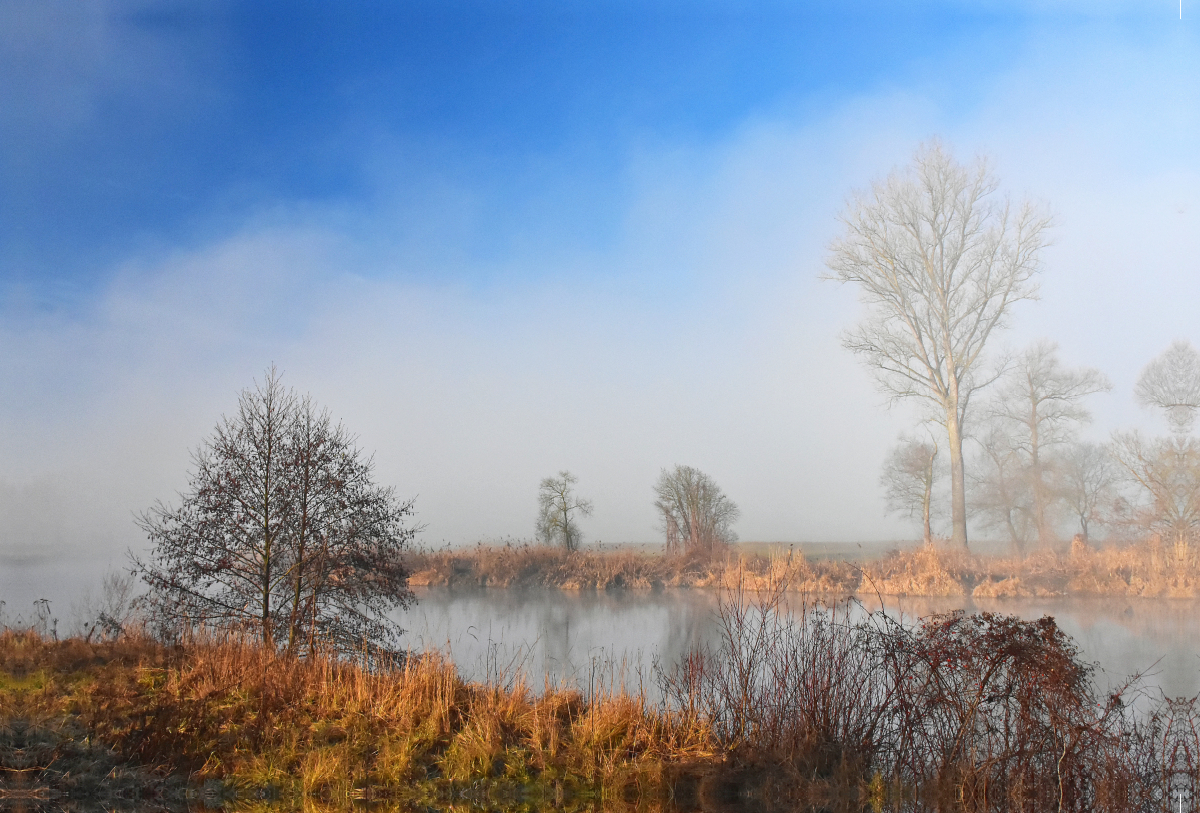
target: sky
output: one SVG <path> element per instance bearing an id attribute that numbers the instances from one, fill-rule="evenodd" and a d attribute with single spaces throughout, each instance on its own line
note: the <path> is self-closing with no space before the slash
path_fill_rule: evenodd
<path id="1" fill-rule="evenodd" d="M 878 476 L 887 451 L 917 419 L 910 405 L 889 405 L 839 338 L 864 314 L 853 290 L 821 278 L 847 197 L 909 161 L 918 145 L 938 137 L 962 162 L 986 155 L 1008 196 L 1036 201 L 1054 214 L 1052 245 L 1044 251 L 1040 301 L 1020 304 L 995 349 L 1018 349 L 1042 337 L 1058 342 L 1064 363 L 1101 368 L 1115 389 L 1092 399 L 1094 439 L 1124 428 L 1164 429 L 1132 399 L 1137 372 L 1177 338 L 1200 344 L 1200 41 L 1200 7 L 1156 0 L 805 3 L 442 0 L 344 3 L 96 2 L 9 0 L 0 5 L 0 505 L 0 598 L 14 608 L 93 578 L 146 546 L 134 516 L 186 489 L 192 452 L 271 364 L 345 423 L 374 458 L 378 480 L 415 499 L 426 547 L 532 537 L 539 479 L 569 469 L 596 510 L 583 529 L 592 542 L 649 542 L 657 538 L 651 486 L 663 468 L 690 464 L 710 474 L 743 511 L 736 530 L 745 541 L 886 541 L 913 536 L 912 524 L 886 514 Z"/>

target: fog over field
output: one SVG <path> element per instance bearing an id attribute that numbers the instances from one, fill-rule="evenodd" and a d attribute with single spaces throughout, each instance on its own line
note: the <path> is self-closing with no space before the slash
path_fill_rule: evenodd
<path id="1" fill-rule="evenodd" d="M 185 487 L 191 452 L 269 364 L 340 419 L 374 455 L 378 480 L 414 496 L 425 545 L 533 536 L 538 480 L 568 468 L 596 510 L 582 527 L 592 542 L 657 540 L 652 487 L 662 468 L 684 463 L 710 473 L 740 508 L 742 540 L 845 541 L 913 538 L 913 524 L 885 514 L 879 474 L 889 448 L 915 421 L 912 405 L 889 406 L 839 337 L 863 314 L 854 290 L 821 278 L 846 197 L 908 161 L 919 144 L 937 136 L 961 161 L 988 155 L 1005 192 L 1042 202 L 1055 214 L 1037 302 L 1021 303 L 993 346 L 1018 349 L 1043 336 L 1057 342 L 1063 363 L 1103 370 L 1114 388 L 1088 400 L 1096 419 L 1084 435 L 1102 442 L 1117 428 L 1165 432 L 1165 421 L 1136 405 L 1132 388 L 1140 370 L 1178 338 L 1200 344 L 1200 11 L 1166 2 L 933 2 L 829 12 L 819 4 L 763 4 L 744 12 L 716 1 L 686 15 L 661 4 L 517 4 L 504 14 L 473 2 L 343 10 L 331 22 L 317 6 L 264 5 L 252 13 L 232 5 L 114 2 L 89 6 L 33 0 L 0 6 L 0 372 L 0 596 L 14 607 L 94 578 L 146 544 L 132 517 Z"/>

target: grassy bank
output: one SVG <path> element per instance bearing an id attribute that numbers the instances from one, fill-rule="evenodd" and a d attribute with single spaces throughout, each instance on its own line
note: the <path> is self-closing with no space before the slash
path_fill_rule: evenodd
<path id="1" fill-rule="evenodd" d="M 571 800 L 589 804 L 600 796 L 651 801 L 668 792 L 669 769 L 714 758 L 716 743 L 703 723 L 648 708 L 644 697 L 601 685 L 590 699 L 575 690 L 544 685 L 536 693 L 518 677 L 492 686 L 463 683 L 450 664 L 432 655 L 371 668 L 335 658 L 283 659 L 246 643 L 207 641 L 169 648 L 141 638 L 105 643 L 46 640 L 30 632 L 0 635 L 0 706 L 6 739 L 0 748 L 22 764 L 0 773 L 0 800 L 21 784 L 48 792 L 99 793 L 99 783 L 76 780 L 83 773 L 120 773 L 137 798 L 176 799 L 190 787 L 216 782 L 218 791 L 291 799 L 347 800 L 358 797 L 446 800 L 473 793 L 536 806 Z"/>
<path id="2" fill-rule="evenodd" d="M 201 639 L 170 646 L 136 636 L 111 642 L 56 641 L 26 630 L 0 633 L 0 807 L 90 800 L 107 809 L 208 805 L 348 806 L 355 799 L 412 808 L 531 810 L 636 809 L 713 813 L 755 810 L 904 811 L 1123 811 L 1200 810 L 1200 700 L 1139 696 L 1135 684 L 1099 692 L 1073 643 L 1049 617 L 1034 622 L 997 614 L 941 614 L 902 623 L 891 615 L 809 602 L 776 581 L 760 592 L 743 587 L 721 594 L 718 643 L 692 650 L 657 676 L 664 704 L 602 681 L 584 691 L 568 686 L 531 686 L 521 675 L 497 676 L 488 684 L 464 682 L 450 663 L 431 654 L 369 664 L 343 657 L 285 658 L 242 639 Z"/>
<path id="3" fill-rule="evenodd" d="M 926 547 L 886 553 L 882 557 L 855 562 L 832 558 L 809 558 L 780 546 L 767 553 L 744 552 L 735 547 L 707 560 L 628 550 L 566 552 L 562 549 L 528 545 L 478 546 L 474 548 L 420 553 L 411 558 L 413 586 L 591 589 L 735 588 L 741 585 L 758 590 L 785 581 L 791 590 L 817 595 L 838 596 L 880 593 L 884 595 L 1006 597 L 1095 596 L 1200 598 L 1200 550 L 1145 540 L 1134 544 L 1096 548 L 1078 545 L 1064 551 L 1039 551 L 1023 557 L 986 556 L 942 547 Z"/>

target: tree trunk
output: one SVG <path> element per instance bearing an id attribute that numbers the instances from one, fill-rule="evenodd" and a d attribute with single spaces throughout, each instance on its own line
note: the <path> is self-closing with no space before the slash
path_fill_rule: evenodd
<path id="1" fill-rule="evenodd" d="M 951 467 L 952 509 L 952 532 L 951 541 L 966 548 L 968 544 L 966 514 L 965 489 L 965 475 L 963 458 L 961 429 L 958 406 L 956 400 L 947 411 L 947 426 Z"/>
<path id="2" fill-rule="evenodd" d="M 268 438 L 265 472 L 263 480 L 263 504 L 262 508 L 263 540 L 263 549 L 261 581 L 261 637 L 264 649 L 273 652 L 274 646 L 271 624 L 271 591 L 274 562 L 273 537 L 271 524 L 273 520 L 271 495 L 272 481 L 273 445 L 274 437 Z"/>
<path id="3" fill-rule="evenodd" d="M 1030 471 L 1034 505 L 1034 517 L 1039 547 L 1044 549 L 1052 543 L 1050 531 L 1047 524 L 1047 498 L 1040 455 L 1040 448 L 1038 426 L 1039 421 L 1037 400 L 1033 399 L 1031 403 L 1029 424 L 1030 434 Z M 1035 388 L 1030 384 L 1031 391 Z"/>
<path id="4" fill-rule="evenodd" d="M 932 544 L 931 519 L 931 500 L 935 459 L 935 454 L 930 456 L 928 465 L 925 472 L 923 503 L 923 513 L 924 543 L 928 545 Z"/>
<path id="5" fill-rule="evenodd" d="M 1035 450 L 1032 460 L 1031 473 L 1034 507 L 1034 519 L 1037 530 L 1038 544 L 1043 549 L 1050 546 L 1052 542 L 1050 530 L 1047 523 L 1046 489 L 1044 483 L 1041 463 Z"/>
<path id="6" fill-rule="evenodd" d="M 1010 538 L 1014 552 L 1017 556 L 1022 558 L 1025 556 L 1026 548 L 1025 540 L 1018 531 L 1012 520 L 1012 512 L 1011 508 L 1005 517 L 1006 526 L 1010 534 Z"/>

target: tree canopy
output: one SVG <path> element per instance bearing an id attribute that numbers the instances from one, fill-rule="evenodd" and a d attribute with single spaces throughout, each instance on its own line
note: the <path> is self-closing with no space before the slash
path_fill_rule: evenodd
<path id="1" fill-rule="evenodd" d="M 690 466 L 677 465 L 673 469 L 662 471 L 655 487 L 656 500 L 655 505 L 659 512 L 668 552 L 705 556 L 711 555 L 718 547 L 737 541 L 737 537 L 731 526 L 741 514 L 735 503 L 726 496 L 710 476 Z"/>
<path id="2" fill-rule="evenodd" d="M 245 631 L 259 637 L 265 646 L 297 653 L 328 645 L 342 650 L 395 648 L 403 631 L 393 616 L 413 601 L 403 556 L 420 527 L 411 524 L 414 501 L 397 499 L 394 489 L 374 483 L 372 458 L 363 454 L 348 431 L 310 401 L 284 386 L 273 366 L 261 382 L 241 392 L 234 415 L 221 418 L 212 434 L 194 451 L 192 469 L 178 505 L 156 504 L 137 519 L 152 544 L 147 558 L 134 561 L 149 589 L 148 604 L 154 622 L 168 634 L 191 624 Z"/>

